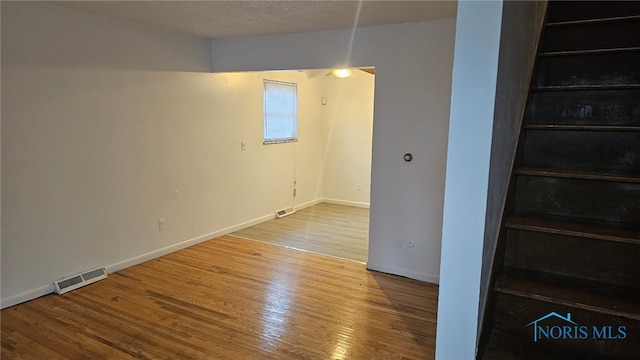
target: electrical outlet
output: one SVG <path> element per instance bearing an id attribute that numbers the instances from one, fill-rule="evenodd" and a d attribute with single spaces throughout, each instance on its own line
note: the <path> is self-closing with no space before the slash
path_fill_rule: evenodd
<path id="1" fill-rule="evenodd" d="M 158 230 L 161 231 L 165 230 L 166 222 L 165 224 L 165 219 L 159 219 L 158 222 Z"/>
<path id="2" fill-rule="evenodd" d="M 357 185 L 357 191 L 361 191 L 362 190 L 362 186 L 359 182 Z"/>
<path id="3" fill-rule="evenodd" d="M 403 239 L 401 238 L 397 238 L 395 241 L 395 247 L 400 248 L 402 248 L 403 244 Z"/>

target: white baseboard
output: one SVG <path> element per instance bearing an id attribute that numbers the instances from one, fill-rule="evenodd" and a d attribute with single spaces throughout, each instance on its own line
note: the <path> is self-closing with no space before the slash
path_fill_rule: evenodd
<path id="1" fill-rule="evenodd" d="M 106 267 L 108 273 L 116 272 L 132 266 L 137 265 L 142 263 L 198 244 L 230 233 L 236 231 L 273 219 L 276 216 L 273 214 L 269 214 L 248 221 L 225 228 L 190 239 L 159 249 L 110 265 Z"/>
<path id="2" fill-rule="evenodd" d="M 127 268 L 168 254 L 227 234 L 248 227 L 273 219 L 276 216 L 272 213 L 238 224 L 190 239 L 159 249 L 155 250 L 109 265 L 105 266 L 107 273 L 113 273 Z M 16 305 L 54 292 L 53 279 L 50 284 L 41 286 L 15 295 L 0 299 L 0 309 Z"/>
<path id="3" fill-rule="evenodd" d="M 323 198 L 320 198 L 303 203 L 302 203 L 293 207 L 297 210 L 301 210 L 305 208 L 313 206 L 323 202 L 324 200 Z"/>
<path id="4" fill-rule="evenodd" d="M 439 284 L 439 276 L 410 271 L 408 270 L 395 268 L 373 263 L 368 262 L 366 265 L 367 269 L 395 275 L 403 276 L 409 278 L 426 282 L 435 284 Z"/>
<path id="5" fill-rule="evenodd" d="M 324 202 L 333 204 L 350 206 L 364 208 L 370 208 L 370 204 L 368 203 L 352 201 L 328 198 L 323 198 L 321 202 Z"/>
<path id="6" fill-rule="evenodd" d="M 273 219 L 275 217 L 274 212 L 242 223 L 241 223 L 212 232 L 190 239 L 159 249 L 154 250 L 110 265 L 105 266 L 107 273 L 113 273 L 174 252 L 242 229 Z M 54 292 L 53 281 L 49 284 L 43 285 L 27 291 L 0 299 L 0 309 L 16 305 Z M 324 202 L 345 205 L 363 207 L 369 207 L 370 204 L 360 203 L 333 199 L 320 198 L 294 206 L 299 210 Z M 380 271 L 393 273 L 390 271 L 378 270 Z M 398 274 L 409 277 L 413 277 L 408 275 Z"/>
<path id="7" fill-rule="evenodd" d="M 50 294 L 50 293 L 54 292 L 53 280 L 51 284 L 42 286 L 11 296 L 4 298 L 0 299 L 0 308 L 3 309 L 31 300 L 35 299 L 42 296 Z"/>

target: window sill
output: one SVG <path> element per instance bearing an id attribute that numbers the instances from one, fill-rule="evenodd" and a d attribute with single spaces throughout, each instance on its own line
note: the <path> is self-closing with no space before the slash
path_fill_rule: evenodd
<path id="1" fill-rule="evenodd" d="M 263 141 L 263 145 L 268 145 L 285 143 L 289 143 L 298 142 L 298 139 L 278 139 L 276 140 L 265 140 Z"/>

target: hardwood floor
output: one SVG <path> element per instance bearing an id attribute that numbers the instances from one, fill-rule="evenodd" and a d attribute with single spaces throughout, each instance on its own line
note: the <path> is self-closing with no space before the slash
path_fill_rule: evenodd
<path id="1" fill-rule="evenodd" d="M 1 311 L 1 359 L 364 359 L 434 359 L 438 287 L 434 285 L 396 276 L 367 271 L 363 264 L 260 242 L 224 236 L 110 275 L 107 279 L 60 296 L 52 294 Z"/>
<path id="2" fill-rule="evenodd" d="M 230 235 L 239 237 L 267 242 L 271 243 L 362 262 L 366 262 L 368 254 L 368 243 L 369 209 L 326 203 L 322 203 L 300 210 L 294 214 L 284 218 L 271 220 L 236 232 Z"/>

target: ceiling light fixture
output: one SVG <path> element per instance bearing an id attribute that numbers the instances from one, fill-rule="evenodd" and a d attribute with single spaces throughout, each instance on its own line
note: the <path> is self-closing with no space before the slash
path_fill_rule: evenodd
<path id="1" fill-rule="evenodd" d="M 346 78 L 351 76 L 352 74 L 352 73 L 351 69 L 333 69 L 331 72 L 331 74 L 339 78 Z"/>

